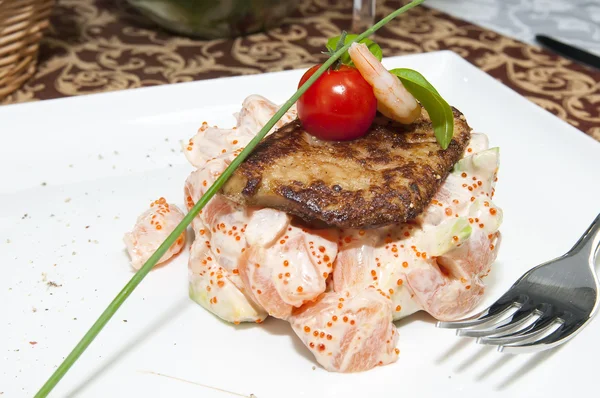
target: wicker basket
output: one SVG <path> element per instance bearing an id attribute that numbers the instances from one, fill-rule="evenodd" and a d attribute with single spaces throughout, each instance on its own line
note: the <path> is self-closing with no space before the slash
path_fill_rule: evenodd
<path id="1" fill-rule="evenodd" d="M 0 0 L 0 99 L 16 90 L 35 73 L 39 43 L 43 34 L 43 30 L 47 27 L 54 0 Z"/>

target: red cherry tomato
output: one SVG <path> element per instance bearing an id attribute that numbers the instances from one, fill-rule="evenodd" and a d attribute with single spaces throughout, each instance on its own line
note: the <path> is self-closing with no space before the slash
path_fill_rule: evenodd
<path id="1" fill-rule="evenodd" d="M 298 116 L 306 131 L 313 136 L 325 140 L 351 140 L 365 135 L 372 123 L 376 114 L 377 102 L 372 88 L 355 68 L 342 65 L 339 69 L 325 71 L 299 99 L 297 103 Z M 309 78 L 313 75 L 320 65 L 315 65 L 305 73 L 299 83 L 299 87 Z"/>

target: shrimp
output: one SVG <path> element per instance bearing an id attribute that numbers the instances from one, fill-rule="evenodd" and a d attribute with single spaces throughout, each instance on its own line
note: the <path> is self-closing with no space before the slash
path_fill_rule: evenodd
<path id="1" fill-rule="evenodd" d="M 252 292 L 254 300 L 263 306 L 272 316 L 283 319 L 287 319 L 295 307 L 300 307 L 305 303 L 315 299 L 326 290 L 326 282 L 332 270 L 332 263 L 337 254 L 337 230 L 316 231 L 294 225 L 287 214 L 273 209 L 264 209 L 255 212 L 249 221 L 246 231 L 248 239 L 257 240 L 256 236 L 260 236 L 261 243 L 253 243 L 246 252 L 246 260 L 241 263 L 240 274 L 247 288 Z M 272 228 L 278 225 L 283 225 L 283 228 Z"/>
<path id="2" fill-rule="evenodd" d="M 373 286 L 380 289 L 391 299 L 395 321 L 423 309 L 439 320 L 452 320 L 464 315 L 478 304 L 485 287 L 481 279 L 490 272 L 490 267 L 496 257 L 500 241 L 499 227 L 502 221 L 502 210 L 495 205 L 492 200 L 499 160 L 497 148 L 487 149 L 487 137 L 481 134 L 474 134 L 466 156 L 458 162 L 425 211 L 411 223 L 364 231 L 342 231 L 338 256 L 334 265 L 333 286 L 334 291 L 353 290 Z"/>
<path id="3" fill-rule="evenodd" d="M 251 95 L 244 100 L 241 111 L 235 114 L 237 121 L 236 126 L 230 129 L 221 129 L 216 126 L 210 127 L 205 121 L 195 136 L 191 138 L 183 146 L 183 151 L 188 161 L 197 168 L 204 167 L 210 160 L 220 159 L 230 163 L 233 159 L 250 141 L 278 110 L 278 106 L 260 95 Z M 269 133 L 293 120 L 297 114 L 295 107 L 291 107 L 283 116 Z"/>
<path id="4" fill-rule="evenodd" d="M 132 231 L 125 234 L 124 240 L 131 259 L 132 268 L 139 269 L 148 259 L 173 230 L 182 220 L 184 215 L 178 207 L 172 204 L 167 203 L 165 198 L 161 198 L 151 203 L 150 208 L 139 216 Z M 181 251 L 185 242 L 185 233 L 182 233 L 157 263 L 157 265 L 163 263 Z"/>
<path id="5" fill-rule="evenodd" d="M 245 208 L 217 193 L 208 203 L 192 223 L 196 238 L 192 251 L 199 253 L 190 259 L 190 294 L 193 299 L 212 312 L 226 320 L 234 319 L 238 322 L 262 320 L 260 315 L 265 313 L 285 320 L 294 308 L 314 299 L 326 290 L 326 282 L 332 269 L 332 264 L 337 254 L 337 230 L 314 231 L 294 225 L 286 213 L 271 209 Z M 191 173 L 186 181 L 184 193 L 188 210 L 196 203 L 224 170 L 228 164 L 221 158 L 209 160 L 204 166 Z M 206 278 L 213 277 L 216 272 L 221 272 L 221 286 L 229 280 L 244 297 L 235 292 L 235 296 L 226 295 L 227 300 L 215 295 L 215 289 Z M 249 310 L 254 304 L 263 312 L 254 314 Z M 243 313 L 234 309 L 243 306 L 247 310 Z M 204 291 L 209 286 L 212 296 Z M 219 282 L 211 278 L 213 285 Z M 216 299 L 217 305 L 208 299 Z M 207 276 L 207 266 L 211 269 Z M 251 315 L 241 317 L 242 313 Z"/>
<path id="6" fill-rule="evenodd" d="M 290 319 L 293 330 L 314 355 L 318 362 L 327 370 L 341 372 L 358 372 L 394 362 L 398 359 L 399 350 L 395 348 L 398 340 L 398 334 L 392 320 L 392 308 L 390 300 L 375 289 L 371 287 L 354 292 L 345 291 L 325 293 L 318 301 L 305 305 L 295 312 Z"/>
<path id="7" fill-rule="evenodd" d="M 375 56 L 370 52 L 365 44 L 359 43 L 353 43 L 348 51 L 353 63 L 366 81 L 373 87 L 373 91 L 378 102 L 378 109 L 382 114 L 391 119 L 404 124 L 409 124 L 415 121 L 421 114 L 421 106 L 411 94 L 405 88 L 397 77 L 388 72 Z"/>
<path id="8" fill-rule="evenodd" d="M 423 309 L 422 305 L 414 299 L 414 294 L 406 283 L 407 259 L 410 254 L 406 249 L 404 233 L 408 228 L 391 227 L 383 229 L 364 231 L 348 230 L 342 231 L 340 240 L 342 241 L 334 266 L 333 279 L 333 289 L 337 292 L 345 291 L 356 292 L 366 288 L 374 288 L 390 301 L 391 315 L 394 320 L 401 319 Z"/>
<path id="9" fill-rule="evenodd" d="M 189 294 L 190 298 L 225 321 L 237 324 L 241 322 L 262 322 L 268 314 L 247 295 L 239 276 L 235 271 L 229 270 L 220 265 L 215 254 L 205 241 L 198 239 L 192 244 L 188 266 L 189 288 Z"/>

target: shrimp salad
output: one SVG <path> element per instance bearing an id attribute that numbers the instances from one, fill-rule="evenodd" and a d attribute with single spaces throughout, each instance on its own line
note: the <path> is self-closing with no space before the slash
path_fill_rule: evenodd
<path id="1" fill-rule="evenodd" d="M 329 228 L 312 229 L 283 211 L 239 205 L 219 194 L 214 196 L 192 223 L 195 238 L 190 248 L 189 267 L 189 297 L 222 320 L 236 324 L 243 322 L 261 323 L 269 316 L 287 321 L 297 336 L 326 370 L 338 372 L 357 372 L 392 363 L 398 359 L 398 333 L 393 322 L 419 311 L 425 311 L 438 320 L 452 320 L 462 317 L 479 303 L 485 288 L 483 281 L 498 253 L 502 210 L 492 202 L 499 162 L 498 148 L 489 148 L 488 138 L 482 133 L 473 133 L 468 147 L 425 210 L 417 218 L 406 223 L 365 230 Z M 277 111 L 278 106 L 262 96 L 252 95 L 244 100 L 235 128 L 227 129 L 210 127 L 205 123 L 184 146 L 184 154 L 194 169 L 185 182 L 184 201 L 189 211 L 239 153 Z M 133 266 L 138 268 L 183 217 L 181 210 L 161 198 L 139 218 L 134 230 L 125 236 Z M 382 113 L 401 120 L 412 119 L 418 103 L 407 97 L 408 92 L 394 83 L 395 96 L 401 97 L 403 110 L 392 113 L 393 102 L 378 107 Z M 366 68 L 378 67 L 376 59 L 358 59 L 353 48 L 350 53 L 362 74 Z M 165 261 L 180 251 L 184 244 L 183 234 L 160 261 Z M 298 113 L 293 107 L 277 122 L 276 129 L 295 119 Z"/>

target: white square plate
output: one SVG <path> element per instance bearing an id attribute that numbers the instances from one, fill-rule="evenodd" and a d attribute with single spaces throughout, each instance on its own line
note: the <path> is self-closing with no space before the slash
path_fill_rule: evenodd
<path id="1" fill-rule="evenodd" d="M 0 176 L 0 394 L 9 397 L 33 395 L 132 275 L 121 238 L 151 201 L 161 196 L 183 206 L 183 183 L 191 169 L 180 150 L 180 141 L 192 136 L 203 121 L 224 126 L 234 124 L 233 114 L 247 95 L 258 93 L 280 104 L 293 93 L 303 70 L 205 81 L 0 107 Z M 258 398 L 332 397 L 366 397 L 374 394 L 459 397 L 474 390 L 486 396 L 578 396 L 593 387 L 598 376 L 593 364 L 600 355 L 600 321 L 594 321 L 567 345 L 557 350 L 534 355 L 510 356 L 456 337 L 452 331 L 436 329 L 431 318 L 419 314 L 399 323 L 401 355 L 397 363 L 360 374 L 331 374 L 319 367 L 285 322 L 270 319 L 263 325 L 234 326 L 223 323 L 187 298 L 187 252 L 168 264 L 151 272 L 53 392 L 53 396 L 115 397 L 119 396 L 214 397 L 254 396 Z M 488 133 L 491 145 L 501 147 L 501 162 L 496 202 L 504 210 L 503 243 L 493 270 L 482 308 L 496 299 L 527 269 L 566 252 L 575 242 L 599 212 L 600 144 L 513 92 L 450 51 L 385 59 L 386 67 L 407 67 L 421 71 L 449 102 L 461 110 L 474 130 Z"/>

